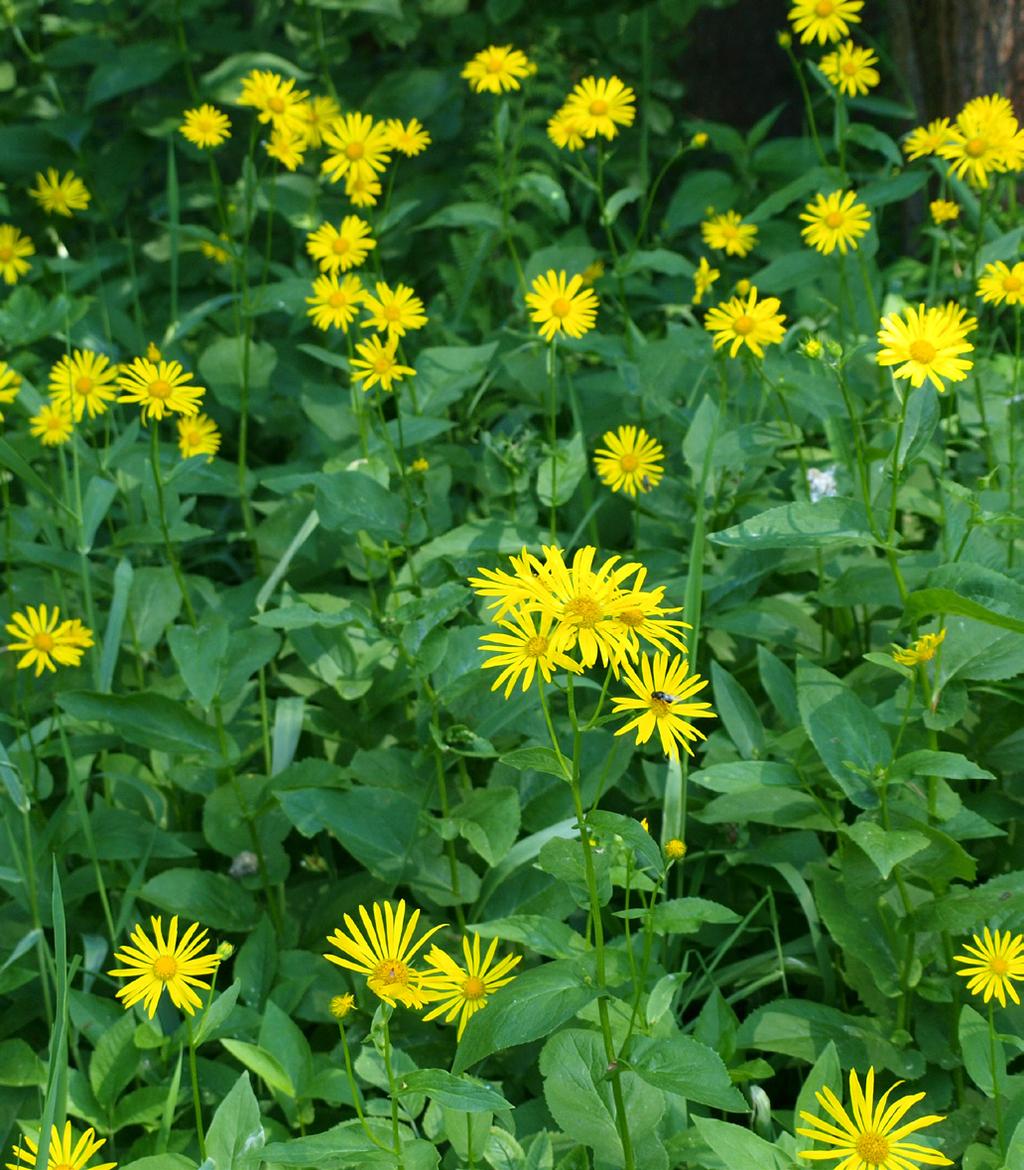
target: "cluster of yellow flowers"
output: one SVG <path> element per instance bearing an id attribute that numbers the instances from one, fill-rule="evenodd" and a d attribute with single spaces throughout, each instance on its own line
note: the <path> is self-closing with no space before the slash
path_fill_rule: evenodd
<path id="1" fill-rule="evenodd" d="M 934 155 L 950 162 L 948 173 L 967 181 L 977 188 L 987 188 L 992 175 L 1020 171 L 1024 165 L 1024 131 L 1019 124 L 1009 99 L 997 94 L 971 98 L 952 122 L 948 117 L 939 118 L 911 131 L 904 140 L 903 149 L 910 161 Z"/>
<path id="2" fill-rule="evenodd" d="M 562 105 L 550 119 L 547 126 L 548 136 L 557 147 L 573 151 L 582 149 L 586 141 L 599 135 L 610 141 L 617 135 L 619 126 L 631 126 L 635 118 L 635 93 L 615 75 L 605 78 L 586 76 L 575 86 Z"/>
<path id="3" fill-rule="evenodd" d="M 55 214 L 70 218 L 74 212 L 87 209 L 91 196 L 82 179 L 69 170 L 62 176 L 56 168 L 49 167 L 45 175 L 37 172 L 34 186 L 27 192 L 48 216 Z M 36 254 L 33 239 L 11 223 L 2 223 L 0 227 L 0 276 L 6 284 L 13 285 L 32 268 L 28 258 Z"/>
<path id="4" fill-rule="evenodd" d="M 850 33 L 850 24 L 859 23 L 863 0 L 797 0 L 788 15 L 794 30 L 799 35 L 801 43 L 808 44 L 816 40 L 821 47 L 828 43 L 836 44 Z M 878 57 L 871 49 L 856 45 L 852 39 L 846 39 L 839 47 L 822 57 L 818 64 L 819 69 L 841 94 L 852 97 L 865 95 L 880 82 L 880 76 L 874 66 L 878 64 Z M 780 41 L 788 49 L 791 39 L 788 34 L 782 34 Z"/>

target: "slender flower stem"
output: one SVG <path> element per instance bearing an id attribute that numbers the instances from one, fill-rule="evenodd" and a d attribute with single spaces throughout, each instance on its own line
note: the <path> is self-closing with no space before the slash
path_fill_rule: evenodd
<path id="1" fill-rule="evenodd" d="M 823 167 L 828 165 L 827 161 L 820 139 L 810 94 L 804 77 L 802 68 L 789 43 L 782 46 L 788 57 L 796 75 L 803 99 L 809 128 L 820 163 Z"/>
<path id="2" fill-rule="evenodd" d="M 197 1137 L 201 1162 L 206 1161 L 206 1149 L 197 1066 L 196 1046 L 190 1016 L 186 1015 L 185 1019 L 187 1043 L 189 1050 L 189 1062 L 191 1085 Z"/>
<path id="3" fill-rule="evenodd" d="M 624 320 L 624 328 L 627 352 L 632 359 L 634 355 L 633 328 L 625 291 L 624 279 L 622 270 L 623 266 L 612 223 L 608 218 L 604 184 L 605 146 L 600 139 L 597 144 L 597 165 L 596 184 L 599 203 L 599 216 L 607 238 L 610 253 L 612 257 L 618 290 L 620 305 Z"/>
<path id="4" fill-rule="evenodd" d="M 1009 457 L 1008 487 L 1009 503 L 1008 511 L 1011 516 L 1015 514 L 1016 502 L 1017 461 L 1018 461 L 1016 415 L 1018 405 L 1017 398 L 1020 381 L 1021 359 L 1021 323 L 1022 309 L 1019 302 L 1014 309 L 1015 320 L 1014 339 L 1014 358 L 1012 384 L 1007 414 Z M 1014 565 L 1016 539 L 1012 527 L 1008 551 L 1008 565 L 1011 569 Z"/>
<path id="5" fill-rule="evenodd" d="M 901 392 L 895 385 L 895 380 L 893 384 L 900 402 L 900 410 L 892 456 L 892 481 L 886 537 L 886 552 L 902 601 L 906 602 L 908 591 L 899 566 L 895 550 L 897 507 L 899 483 L 903 468 L 900 456 L 900 449 L 905 428 L 909 391 Z"/>
<path id="6" fill-rule="evenodd" d="M 552 543 L 556 543 L 557 531 L 557 486 L 558 464 L 557 435 L 557 383 L 556 340 L 554 336 L 547 347 L 546 360 L 549 391 L 548 436 L 551 464 L 550 538 Z"/>
<path id="7" fill-rule="evenodd" d="M 391 1046 L 389 1025 L 390 1015 L 390 1009 L 385 1006 L 383 1014 L 383 1057 L 389 1088 L 391 1120 L 392 1126 L 393 1150 L 397 1160 L 399 1170 L 405 1170 L 405 1166 L 400 1133 L 398 1112 L 399 1106 L 397 1084 L 394 1076 L 391 1059 Z"/>
<path id="8" fill-rule="evenodd" d="M 188 620 L 194 628 L 197 624 L 196 614 L 192 605 L 188 590 L 174 546 L 171 540 L 167 523 L 160 459 L 158 425 L 156 419 L 151 419 L 151 464 L 158 505 L 160 526 L 164 541 L 166 553 L 180 591 Z"/>
<path id="9" fill-rule="evenodd" d="M 498 155 L 498 172 L 500 187 L 500 206 L 502 225 L 502 233 L 516 272 L 521 292 L 526 292 L 526 280 L 511 228 L 511 212 L 509 192 L 509 180 L 505 136 L 502 124 L 502 112 L 509 108 L 506 100 L 495 103 L 495 111 L 493 132 L 495 145 Z"/>
<path id="10" fill-rule="evenodd" d="M 339 1029 L 347 1079 L 352 1096 L 354 1107 L 365 1134 L 372 1143 L 383 1149 L 387 1148 L 374 1134 L 368 1123 L 362 1105 L 362 1096 L 353 1071 L 353 1066 L 343 1023 L 339 1020 Z"/>
<path id="11" fill-rule="evenodd" d="M 990 999 L 988 1007 L 988 1024 L 990 1048 L 990 1063 L 993 1086 L 992 1090 L 996 1121 L 997 1145 L 997 1154 L 1002 1155 L 1005 1149 L 1003 1112 L 998 1075 L 997 1047 L 998 1043 L 994 1017 L 995 1001 Z"/>

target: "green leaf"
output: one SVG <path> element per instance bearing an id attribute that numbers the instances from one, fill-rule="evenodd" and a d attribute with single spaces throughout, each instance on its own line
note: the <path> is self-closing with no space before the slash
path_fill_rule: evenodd
<path id="1" fill-rule="evenodd" d="M 798 1096 L 794 1113 L 797 1118 L 803 1112 L 820 1115 L 820 1107 L 817 1102 L 815 1094 L 827 1086 L 834 1091 L 838 1090 L 841 1099 L 843 1095 L 842 1072 L 837 1051 L 834 1042 L 829 1041 L 809 1072 L 804 1078 Z M 811 1149 L 816 1148 L 812 1139 L 797 1136 L 801 1149 Z"/>
<path id="2" fill-rule="evenodd" d="M 219 740 L 216 730 L 191 714 L 183 704 L 155 693 L 141 692 L 125 695 L 117 695 L 81 691 L 60 693 L 57 703 L 70 715 L 85 722 L 110 724 L 118 737 L 130 743 L 150 749 L 179 754 L 199 754 L 218 761 L 222 760 Z"/>
<path id="3" fill-rule="evenodd" d="M 207 1152 L 216 1170 L 246 1170 L 259 1165 L 265 1138 L 258 1102 L 252 1090 L 248 1072 L 244 1072 L 218 1107 L 206 1135 Z"/>
<path id="4" fill-rule="evenodd" d="M 969 1005 L 964 1005 L 961 1010 L 958 1027 L 959 1042 L 965 1069 L 978 1088 L 990 1099 L 998 1096 L 1006 1101 L 1007 1087 L 1007 1076 L 1006 1061 L 1002 1043 L 997 1039 L 995 1046 L 995 1077 L 993 1077 L 992 1058 L 992 1048 L 989 1031 L 989 1021 Z"/>
<path id="5" fill-rule="evenodd" d="M 242 986 L 240 981 L 236 979 L 233 984 L 216 997 L 206 1012 L 202 1015 L 200 1023 L 195 1035 L 196 1047 L 206 1041 L 228 1018 L 234 1009 Z"/>
<path id="6" fill-rule="evenodd" d="M 179 50 L 168 40 L 139 42 L 116 49 L 94 71 L 88 82 L 85 98 L 85 108 L 90 109 L 121 95 L 149 85 L 162 76 L 179 61 Z"/>
<path id="7" fill-rule="evenodd" d="M 227 655 L 229 632 L 226 620 L 220 613 L 205 614 L 198 627 L 177 626 L 167 631 L 167 641 L 178 669 L 191 695 L 204 709 L 209 710 L 218 691 L 221 670 Z"/>
<path id="8" fill-rule="evenodd" d="M 648 1083 L 673 1094 L 725 1111 L 745 1112 L 749 1107 L 745 1099 L 733 1085 L 723 1060 L 713 1049 L 691 1037 L 678 1035 L 663 1038 L 637 1037 L 630 1055 L 629 1067 Z"/>
<path id="9" fill-rule="evenodd" d="M 930 441 L 940 418 L 940 409 L 937 396 L 929 384 L 910 390 L 907 402 L 905 426 L 899 448 L 898 459 L 901 466 L 908 467 L 924 449 Z"/>
<path id="10" fill-rule="evenodd" d="M 587 459 L 582 435 L 578 433 L 567 440 L 558 441 L 555 453 L 547 456 L 538 466 L 536 488 L 539 500 L 545 506 L 561 506 L 569 501 L 587 470 Z"/>
<path id="11" fill-rule="evenodd" d="M 842 827 L 841 831 L 850 838 L 867 854 L 878 870 L 883 879 L 887 879 L 896 865 L 928 847 L 930 841 L 923 834 L 910 830 L 898 830 L 886 831 L 874 821 L 860 819 L 852 825 Z"/>
<path id="12" fill-rule="evenodd" d="M 949 564 L 941 566 L 929 573 L 926 587 L 911 593 L 906 602 L 905 621 L 910 624 L 932 613 L 953 614 L 981 621 L 990 625 L 1024 634 L 1024 587 L 1000 572 L 977 564 Z"/>
<path id="13" fill-rule="evenodd" d="M 761 1138 L 750 1130 L 734 1124 L 705 1117 L 695 1117 L 694 1122 L 702 1138 L 727 1168 L 756 1167 L 760 1170 L 790 1170 L 791 1161 L 780 1149 Z"/>
<path id="14" fill-rule="evenodd" d="M 318 476 L 316 491 L 316 509 L 325 528 L 353 535 L 363 530 L 376 540 L 387 540 L 399 543 L 404 542 L 406 531 L 406 508 L 399 495 L 390 491 L 362 472 L 353 470 Z"/>
<path id="15" fill-rule="evenodd" d="M 396 1170 L 397 1164 L 394 1155 L 371 1143 L 361 1129 L 358 1120 L 335 1126 L 324 1132 L 304 1137 L 290 1137 L 287 1141 L 276 1142 L 266 1146 L 262 1155 L 267 1165 L 297 1167 L 305 1170 L 315 1166 L 319 1170 L 360 1170 L 374 1168 L 382 1170 Z M 403 1145 L 407 1170 L 411 1170 L 409 1163 L 409 1144 Z M 229 1164 L 222 1168 L 218 1163 L 217 1170 L 232 1170 Z M 379 1141 L 386 1137 L 381 1132 Z"/>
<path id="16" fill-rule="evenodd" d="M 272 1089 L 294 1099 L 297 1093 L 291 1079 L 276 1058 L 258 1045 L 223 1037 L 220 1042 L 228 1052 L 253 1073 L 258 1076 Z"/>
<path id="17" fill-rule="evenodd" d="M 750 279 L 758 288 L 777 296 L 807 283 L 821 280 L 829 269 L 828 259 L 816 251 L 805 248 L 791 248 L 780 256 L 763 267 Z"/>
<path id="18" fill-rule="evenodd" d="M 98 1102 L 104 1110 L 110 1111 L 118 1097 L 134 1077 L 138 1064 L 140 1053 L 134 1044 L 135 1020 L 131 1014 L 126 1014 L 99 1036 L 89 1064 L 89 1082 Z"/>
<path id="19" fill-rule="evenodd" d="M 504 857 L 515 842 L 519 829 L 521 816 L 518 790 L 510 787 L 492 786 L 474 792 L 451 811 L 451 820 L 458 828 L 460 834 L 489 865 L 496 865 Z"/>
<path id="20" fill-rule="evenodd" d="M 904 160 L 898 145 L 891 137 L 870 124 L 864 123 L 854 123 L 849 125 L 846 134 L 847 140 L 863 146 L 880 154 L 896 167 L 903 168 Z"/>
<path id="21" fill-rule="evenodd" d="M 0 1086 L 20 1087 L 41 1086 L 46 1085 L 47 1075 L 46 1066 L 24 1040 L 19 1038 L 13 1038 L 0 1041 Z"/>
<path id="22" fill-rule="evenodd" d="M 659 902 L 652 915 L 652 925 L 657 932 L 663 934 L 677 934 L 696 933 L 704 924 L 731 924 L 739 921 L 739 915 L 727 907 L 717 902 L 697 897 L 682 897 Z"/>
<path id="23" fill-rule="evenodd" d="M 803 501 L 775 507 L 725 530 L 709 535 L 708 540 L 729 547 L 751 549 L 827 548 L 844 544 L 872 545 L 876 543 L 869 526 L 863 505 L 857 501 L 835 497 L 827 497 L 815 503 Z"/>
<path id="24" fill-rule="evenodd" d="M 440 227 L 451 228 L 482 228 L 499 231 L 502 223 L 500 210 L 490 203 L 478 202 L 456 202 L 450 203 L 419 225 L 417 231 Z"/>
<path id="25" fill-rule="evenodd" d="M 500 757 L 500 762 L 518 771 L 536 771 L 552 775 L 564 780 L 571 772 L 571 760 L 549 748 L 537 746 L 516 749 Z"/>
<path id="26" fill-rule="evenodd" d="M 903 779 L 917 777 L 940 777 L 948 779 L 995 779 L 994 774 L 971 761 L 962 754 L 951 752 L 920 749 L 899 757 L 890 768 L 890 779 Z"/>
<path id="27" fill-rule="evenodd" d="M 240 932 L 251 930 L 258 920 L 259 912 L 253 896 L 226 875 L 193 869 L 173 868 L 155 876 L 145 883 L 139 892 L 139 897 L 169 913 L 176 914 L 217 930 Z"/>
<path id="28" fill-rule="evenodd" d="M 456 1076 L 444 1070 L 436 1069 L 418 1069 L 400 1077 L 400 1090 L 424 1094 L 441 1105 L 466 1112 L 476 1112 L 506 1110 L 514 1108 L 501 1094 L 466 1075 Z"/>
<path id="29" fill-rule="evenodd" d="M 711 672 L 716 710 L 727 732 L 740 753 L 746 760 L 763 753 L 765 738 L 764 729 L 754 704 L 745 690 L 717 661 L 711 663 Z"/>

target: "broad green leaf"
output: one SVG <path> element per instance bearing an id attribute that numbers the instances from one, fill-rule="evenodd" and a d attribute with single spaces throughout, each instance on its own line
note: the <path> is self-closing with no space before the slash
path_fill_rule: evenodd
<path id="1" fill-rule="evenodd" d="M 252 1090 L 248 1072 L 244 1072 L 217 1108 L 206 1136 L 207 1153 L 216 1170 L 249 1170 L 259 1165 L 265 1138 L 258 1102 Z"/>
<path id="2" fill-rule="evenodd" d="M 296 1097 L 296 1090 L 290 1077 L 275 1057 L 258 1045 L 227 1038 L 221 1038 L 220 1042 L 232 1056 L 265 1082 L 267 1086 L 292 1098 Z"/>
<path id="3" fill-rule="evenodd" d="M 176 914 L 216 930 L 238 932 L 250 930 L 257 922 L 259 915 L 254 897 L 235 881 L 223 874 L 195 869 L 176 868 L 167 870 L 148 880 L 139 891 L 140 898 L 153 904 L 170 914 Z"/>
<path id="4" fill-rule="evenodd" d="M 178 48 L 169 39 L 161 41 L 139 42 L 113 49 L 107 59 L 97 66 L 89 80 L 85 97 L 85 108 L 90 109 L 121 95 L 147 86 L 162 76 L 179 61 Z"/>
<path id="5" fill-rule="evenodd" d="M 955 614 L 1019 633 L 1024 633 L 1024 586 L 1000 572 L 977 564 L 950 564 L 941 566 L 929 573 L 925 588 L 912 592 L 906 602 L 905 619 L 908 623 L 934 613 Z"/>
<path id="6" fill-rule="evenodd" d="M 841 831 L 851 838 L 871 859 L 883 879 L 887 879 L 896 865 L 928 847 L 928 838 L 922 834 L 911 830 L 895 830 L 887 831 L 874 821 L 860 819 L 852 825 L 843 827 Z"/>
<path id="7" fill-rule="evenodd" d="M 105 1030 L 99 1037 L 89 1065 L 89 1081 L 97 1100 L 104 1109 L 110 1110 L 121 1093 L 134 1077 L 138 1065 L 140 1054 L 134 1043 L 136 1022 L 131 1014 L 126 1014 L 112 1027 Z"/>
<path id="8" fill-rule="evenodd" d="M 815 503 L 803 501 L 772 508 L 739 524 L 708 536 L 712 542 L 729 547 L 752 549 L 824 548 L 846 544 L 870 545 L 875 543 L 863 505 L 855 501 L 838 497 L 828 497 Z"/>
<path id="9" fill-rule="evenodd" d="M 899 779 L 934 776 L 949 779 L 995 779 L 994 775 L 959 753 L 921 749 L 902 756 L 895 760 L 890 769 L 890 779 Z"/>
<path id="10" fill-rule="evenodd" d="M 582 435 L 577 433 L 567 440 L 558 441 L 555 453 L 549 455 L 540 463 L 537 474 L 536 489 L 540 503 L 546 507 L 553 505 L 560 506 L 569 502 L 580 481 L 587 472 L 587 460 Z"/>
<path id="11" fill-rule="evenodd" d="M 721 1056 L 708 1046 L 691 1037 L 677 1035 L 662 1038 L 639 1037 L 634 1043 L 629 1060 L 629 1067 L 648 1083 L 666 1091 L 709 1106 L 727 1111 L 744 1112 L 749 1108 L 748 1103 L 733 1085 Z"/>
<path id="12" fill-rule="evenodd" d="M 193 698 L 205 709 L 209 709 L 217 693 L 220 675 L 227 655 L 229 632 L 224 616 L 215 612 L 204 615 L 199 627 L 177 626 L 167 631 L 167 641 L 181 676 Z"/>
<path id="13" fill-rule="evenodd" d="M 474 791 L 468 798 L 452 809 L 450 815 L 460 834 L 489 865 L 496 865 L 508 852 L 518 836 L 521 815 L 518 791 L 514 788 L 496 785 Z"/>
<path id="14" fill-rule="evenodd" d="M 11 1038 L 0 1041 L 0 1086 L 24 1087 L 45 1085 L 47 1077 L 46 1067 L 25 1040 L 18 1038 Z"/>
<path id="15" fill-rule="evenodd" d="M 341 532 L 353 536 L 360 531 L 365 531 L 376 540 L 388 540 L 400 543 L 405 539 L 407 514 L 405 505 L 400 495 L 382 486 L 369 476 L 358 471 L 344 471 L 318 476 L 316 492 L 316 509 L 323 526 L 330 531 Z"/>
<path id="16" fill-rule="evenodd" d="M 390 1142 L 390 1127 L 385 1130 L 382 1122 L 377 1122 L 379 1146 L 372 1143 L 360 1127 L 358 1120 L 337 1125 L 326 1131 L 305 1137 L 294 1137 L 267 1145 L 261 1153 L 268 1165 L 295 1167 L 305 1170 L 315 1166 L 319 1170 L 361 1170 L 365 1167 L 369 1170 L 398 1170 L 394 1155 L 380 1147 Z M 408 1145 L 404 1149 L 408 1157 Z"/>
<path id="17" fill-rule="evenodd" d="M 761 755 L 764 748 L 765 733 L 755 705 L 741 685 L 718 663 L 713 661 L 711 667 L 715 709 L 730 737 L 742 756 L 747 759 Z"/>
<path id="18" fill-rule="evenodd" d="M 571 761 L 561 754 L 556 755 L 553 749 L 538 746 L 520 748 L 507 753 L 500 757 L 500 762 L 519 771 L 533 770 L 552 775 L 564 780 L 571 771 Z"/>
<path id="19" fill-rule="evenodd" d="M 515 1108 L 501 1094 L 466 1075 L 456 1076 L 444 1070 L 436 1069 L 417 1069 L 400 1077 L 400 1089 L 422 1093 L 432 1100 L 450 1108 L 467 1112 L 497 1111 Z"/>
<path id="20" fill-rule="evenodd" d="M 995 1076 L 993 1076 L 992 1053 L 988 1020 L 966 1003 L 960 1011 L 958 1030 L 960 1047 L 966 1071 L 977 1087 L 991 1099 L 997 1095 L 1005 1100 L 1007 1091 L 1006 1079 L 1007 1075 L 1006 1060 L 1002 1043 L 997 1039 L 995 1047 Z"/>
<path id="21" fill-rule="evenodd" d="M 754 1133 L 748 1128 L 706 1117 L 695 1117 L 694 1122 L 700 1135 L 727 1168 L 756 1167 L 760 1170 L 790 1170 L 791 1160 L 779 1149 Z"/>
<path id="22" fill-rule="evenodd" d="M 141 692 L 125 695 L 102 694 L 95 691 L 62 692 L 58 697 L 59 705 L 70 715 L 84 722 L 110 724 L 120 739 L 146 748 L 178 754 L 198 754 L 218 760 L 222 759 L 220 742 L 216 730 L 191 714 L 183 704 L 155 693 Z"/>
<path id="23" fill-rule="evenodd" d="M 195 1041 L 197 1046 L 209 1038 L 227 1019 L 233 1011 L 238 999 L 241 988 L 241 983 L 237 978 L 232 985 L 216 996 L 212 1003 L 202 1016 L 200 1023 L 195 1033 Z"/>
<path id="24" fill-rule="evenodd" d="M 821 1109 L 815 1094 L 827 1086 L 842 1099 L 844 1095 L 842 1080 L 842 1072 L 837 1051 L 834 1042 L 829 1041 L 808 1074 L 803 1078 L 794 1113 L 797 1118 L 804 1112 L 821 1116 Z M 801 1149 L 811 1149 L 816 1148 L 812 1139 L 797 1137 Z"/>

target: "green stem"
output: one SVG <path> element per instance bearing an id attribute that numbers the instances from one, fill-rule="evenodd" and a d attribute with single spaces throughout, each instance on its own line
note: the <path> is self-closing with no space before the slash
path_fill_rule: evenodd
<path id="1" fill-rule="evenodd" d="M 500 187 L 500 205 L 503 237 L 514 266 L 521 292 L 525 293 L 527 287 L 525 276 L 511 229 L 511 213 L 509 191 L 509 180 L 505 136 L 501 128 L 502 112 L 508 108 L 507 100 L 495 103 L 494 125 L 493 130 L 495 145 L 498 155 L 498 172 Z"/>
<path id="2" fill-rule="evenodd" d="M 988 1024 L 990 1047 L 990 1062 L 993 1085 L 993 1100 L 995 1109 L 997 1140 L 997 1154 L 1001 1157 L 1005 1149 L 1003 1111 L 998 1074 L 997 1045 L 998 1043 L 994 1020 L 995 1000 L 990 1000 L 988 1007 Z"/>
<path id="3" fill-rule="evenodd" d="M 191 1017 L 186 1015 L 185 1019 L 187 1043 L 188 1043 L 190 1076 L 197 1137 L 201 1162 L 205 1161 L 206 1155 L 205 1133 L 203 1123 L 200 1091 L 198 1078 L 196 1048 L 191 1022 Z"/>
<path id="4" fill-rule="evenodd" d="M 339 1020 L 339 1030 L 341 1038 L 346 1075 L 353 1100 L 354 1107 L 365 1134 L 371 1142 L 381 1148 L 386 1148 L 374 1134 L 366 1118 L 362 1105 L 362 1096 L 354 1074 L 352 1062 L 343 1023 Z"/>
<path id="5" fill-rule="evenodd" d="M 552 545 L 557 543 L 557 485 L 558 463 L 557 438 L 557 385 L 556 340 L 553 336 L 546 353 L 549 391 L 548 438 L 551 463 L 551 495 L 549 527 Z"/>
<path id="6" fill-rule="evenodd" d="M 599 216 L 606 235 L 610 253 L 613 260 L 620 305 L 623 316 L 627 352 L 632 359 L 634 355 L 633 328 L 626 295 L 620 254 L 612 225 L 607 216 L 607 211 L 604 184 L 605 149 L 603 141 L 598 140 L 597 172 L 596 182 L 599 204 Z"/>
<path id="7" fill-rule="evenodd" d="M 383 1012 L 383 1056 L 389 1089 L 391 1121 L 392 1125 L 393 1151 L 396 1157 L 399 1170 L 405 1170 L 405 1166 L 400 1133 L 398 1112 L 399 1108 L 397 1084 L 394 1076 L 391 1059 L 391 1048 L 389 1024 L 390 1016 L 390 1009 L 385 1005 Z"/>
<path id="8" fill-rule="evenodd" d="M 801 92 L 807 117 L 808 124 L 820 164 L 824 167 L 828 166 L 826 157 L 821 144 L 810 94 L 804 77 L 802 68 L 792 49 L 791 44 L 784 44 L 783 47 L 795 72 Z"/>
<path id="9" fill-rule="evenodd" d="M 168 560 L 171 565 L 183 602 L 188 620 L 193 627 L 197 626 L 196 614 L 193 608 L 187 587 L 175 549 L 170 537 L 167 522 L 160 459 L 158 425 L 156 419 L 151 419 L 151 463 L 154 482 L 156 490 L 160 525 Z"/>
<path id="10" fill-rule="evenodd" d="M 1016 417 L 1018 406 L 1017 397 L 1020 380 L 1021 358 L 1021 306 L 1018 302 L 1014 309 L 1015 321 L 1014 359 L 1012 385 L 1007 415 L 1009 458 L 1009 481 L 1008 485 L 1009 501 L 1009 515 L 1014 516 L 1016 512 L 1016 497 L 1017 463 L 1018 459 Z M 1011 527 L 1008 554 L 1008 565 L 1011 569 L 1014 564 L 1016 539 L 1015 530 Z"/>
<path id="11" fill-rule="evenodd" d="M 900 403 L 900 411 L 892 457 L 892 475 L 891 494 L 886 535 L 886 554 L 900 594 L 901 599 L 904 603 L 909 594 L 899 566 L 895 548 L 897 507 L 899 483 L 903 468 L 900 456 L 900 449 L 905 428 L 908 396 L 910 391 L 901 392 L 893 380 L 893 386 Z"/>

